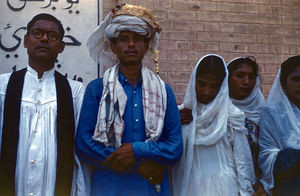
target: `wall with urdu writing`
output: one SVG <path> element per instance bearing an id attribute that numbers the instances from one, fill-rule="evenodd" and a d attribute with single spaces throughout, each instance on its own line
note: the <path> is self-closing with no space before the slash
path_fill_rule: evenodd
<path id="1" fill-rule="evenodd" d="M 72 79 L 82 81 L 85 85 L 90 81 L 99 75 L 98 65 L 92 61 L 85 46 L 88 37 L 98 24 L 101 16 L 101 5 L 100 0 L 0 0 L 0 72 L 1 73 L 6 73 L 26 67 L 28 60 L 26 50 L 23 46 L 23 39 L 26 32 L 26 25 L 36 14 L 43 13 L 49 13 L 61 20 L 65 30 L 65 36 L 63 40 L 67 43 L 64 52 L 59 55 L 55 64 L 57 70 Z"/>
<path id="2" fill-rule="evenodd" d="M 209 53 L 217 53 L 224 57 L 227 63 L 234 57 L 250 55 L 255 56 L 260 67 L 260 73 L 262 80 L 262 89 L 265 96 L 267 96 L 281 63 L 289 57 L 300 54 L 300 0 L 117 0 L 113 1 L 109 0 L 103 0 L 104 11 L 104 15 L 117 3 L 128 3 L 141 5 L 151 9 L 159 19 L 162 29 L 160 37 L 160 54 L 159 58 L 160 70 L 160 76 L 173 87 L 178 103 L 182 102 L 186 87 L 192 70 L 202 55 Z"/>
<path id="3" fill-rule="evenodd" d="M 0 73 L 8 72 L 23 67 L 27 61 L 26 52 L 22 42 L 27 22 L 37 13 L 46 12 L 54 15 L 61 19 L 66 31 L 65 41 L 69 43 L 64 52 L 58 57 L 56 65 L 57 69 L 71 78 L 83 80 L 84 84 L 101 75 L 101 69 L 91 60 L 85 47 L 86 40 L 102 18 L 118 3 L 130 3 L 144 6 L 150 9 L 158 17 L 162 30 L 160 37 L 160 51 L 159 55 L 160 75 L 174 90 L 178 103 L 182 102 L 187 84 L 192 70 L 197 62 L 206 53 L 216 53 L 224 57 L 227 63 L 234 57 L 251 55 L 255 56 L 260 67 L 260 73 L 262 81 L 261 87 L 265 96 L 267 96 L 281 63 L 290 56 L 300 54 L 300 0 L 0 0 Z M 154 70 L 147 57 L 145 63 Z"/>

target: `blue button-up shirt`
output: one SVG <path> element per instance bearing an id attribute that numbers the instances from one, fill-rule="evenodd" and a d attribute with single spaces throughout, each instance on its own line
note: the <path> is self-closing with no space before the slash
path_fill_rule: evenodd
<path id="1" fill-rule="evenodd" d="M 168 177 L 168 171 L 165 169 L 164 178 L 161 187 L 161 193 L 157 193 L 155 187 L 149 183 L 145 178 L 138 174 L 136 169 L 126 172 L 121 173 L 108 169 L 102 167 L 101 164 L 110 154 L 116 150 L 115 148 L 107 147 L 103 144 L 97 142 L 92 139 L 97 120 L 98 111 L 103 89 L 103 82 L 102 78 L 93 81 L 88 85 L 85 94 L 80 117 L 76 139 L 76 151 L 80 159 L 94 167 L 92 178 L 92 195 L 171 195 Z M 145 159 L 153 159 L 160 164 L 166 166 L 170 166 L 177 162 L 181 156 L 183 147 L 182 141 L 180 115 L 177 106 L 175 97 L 170 86 L 166 84 L 167 98 L 167 106 L 163 131 L 158 141 L 145 142 L 146 138 L 142 98 L 142 79 L 137 82 L 133 88 L 129 83 L 128 79 L 119 73 L 119 80 L 127 96 L 127 102 L 123 118 L 125 126 L 122 138 L 122 143 L 132 143 L 134 156 L 137 163 Z"/>

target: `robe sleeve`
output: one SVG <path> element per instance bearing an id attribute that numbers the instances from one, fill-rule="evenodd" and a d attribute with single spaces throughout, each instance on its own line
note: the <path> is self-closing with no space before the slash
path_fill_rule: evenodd
<path id="1" fill-rule="evenodd" d="M 2 136 L 3 120 L 3 115 L 4 109 L 3 111 L 4 107 L 3 109 L 4 105 L 4 98 L 5 96 L 0 94 L 0 158 L 1 156 L 1 152 L 2 140 Z"/>
<path id="2" fill-rule="evenodd" d="M 74 103 L 73 102 L 74 107 L 75 127 L 77 128 L 80 115 L 80 113 L 82 105 L 85 89 L 85 87 L 81 84 L 78 90 L 78 91 L 73 99 Z"/>
<path id="3" fill-rule="evenodd" d="M 71 194 L 72 196 L 81 195 L 89 195 L 91 186 L 90 188 L 91 181 L 90 183 L 91 175 L 91 169 L 88 164 L 83 163 L 85 162 L 80 161 L 76 153 L 74 153 L 74 158 L 76 163 L 74 166 L 73 177 L 73 181 Z M 82 104 L 85 88 L 82 83 L 81 85 L 80 83 L 79 87 L 74 89 L 73 94 L 73 106 L 74 110 L 75 128 L 75 134 L 77 131 L 78 123 L 80 115 L 80 112 Z"/>
<path id="4" fill-rule="evenodd" d="M 1 154 L 2 138 L 2 133 L 3 123 L 4 107 L 5 97 L 7 85 L 10 77 L 11 73 L 7 74 L 4 74 L 0 75 L 0 156 L 1 158 Z"/>
<path id="5" fill-rule="evenodd" d="M 0 158 L 1 156 L 1 152 L 2 140 L 2 136 L 3 120 L 4 104 L 4 100 L 5 96 L 1 94 L 0 95 Z"/>
<path id="6" fill-rule="evenodd" d="M 234 151 L 234 155 L 236 167 L 239 186 L 240 195 L 243 196 L 251 196 L 254 192 L 254 191 L 251 185 L 255 183 L 255 175 L 252 156 L 251 153 L 247 138 L 245 134 L 239 131 L 235 131 L 234 142 L 233 147 Z"/>
<path id="7" fill-rule="evenodd" d="M 276 125 L 277 122 L 276 117 L 277 112 L 272 109 L 269 107 L 264 107 L 262 110 L 260 121 L 260 126 L 259 145 L 259 149 L 258 164 L 262 172 L 262 175 L 260 181 L 263 185 L 265 189 L 269 194 L 271 189 L 274 187 L 273 170 L 274 164 L 278 153 L 282 148 L 279 136 L 279 131 Z"/>

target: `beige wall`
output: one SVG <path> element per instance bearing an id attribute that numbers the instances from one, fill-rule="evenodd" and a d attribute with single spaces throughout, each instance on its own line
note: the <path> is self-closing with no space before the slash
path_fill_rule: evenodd
<path id="1" fill-rule="evenodd" d="M 200 0 L 196 1 L 186 0 L 113 0 L 103 0 L 104 16 L 117 3 L 128 3 L 142 5 L 152 10 L 155 15 L 159 18 L 162 29 L 160 40 L 160 54 L 159 58 L 160 70 L 160 75 L 165 81 L 171 85 L 175 93 L 178 103 L 182 102 L 186 87 L 190 74 L 199 58 L 207 53 L 216 53 L 221 55 L 225 58 L 226 62 L 235 57 L 249 55 L 255 56 L 260 67 L 260 74 L 262 78 L 262 89 L 265 96 L 267 96 L 281 62 L 282 62 L 290 56 L 300 54 L 300 0 Z"/>

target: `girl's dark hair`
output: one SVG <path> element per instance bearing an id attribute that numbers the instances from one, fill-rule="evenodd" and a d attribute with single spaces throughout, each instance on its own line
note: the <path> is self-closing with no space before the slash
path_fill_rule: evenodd
<path id="1" fill-rule="evenodd" d="M 285 89 L 286 85 L 286 81 L 288 76 L 297 68 L 300 67 L 300 55 L 296 56 L 294 56 L 289 58 L 281 64 L 281 68 L 280 81 L 283 88 Z"/>
<path id="2" fill-rule="evenodd" d="M 59 28 L 59 31 L 61 39 L 62 40 L 64 36 L 65 32 L 62 24 L 57 18 L 52 15 L 46 13 L 43 13 L 39 14 L 33 17 L 29 23 L 27 25 L 27 33 L 28 35 L 30 31 L 36 21 L 43 20 L 51 21 L 57 24 Z"/>
<path id="3" fill-rule="evenodd" d="M 218 80 L 223 81 L 223 80 L 225 77 L 225 70 L 223 61 L 220 57 L 216 56 L 207 56 L 200 62 L 197 69 L 196 76 L 200 76 L 206 74 L 212 74 L 216 76 Z"/>
<path id="4" fill-rule="evenodd" d="M 254 56 L 249 56 L 245 57 L 237 58 L 238 59 L 234 60 L 228 64 L 227 68 L 229 73 L 229 78 L 230 78 L 233 72 L 234 71 L 239 68 L 242 64 L 246 64 L 252 67 L 252 68 L 254 72 L 256 77 L 258 76 L 258 63 L 257 65 L 256 60 Z"/>

